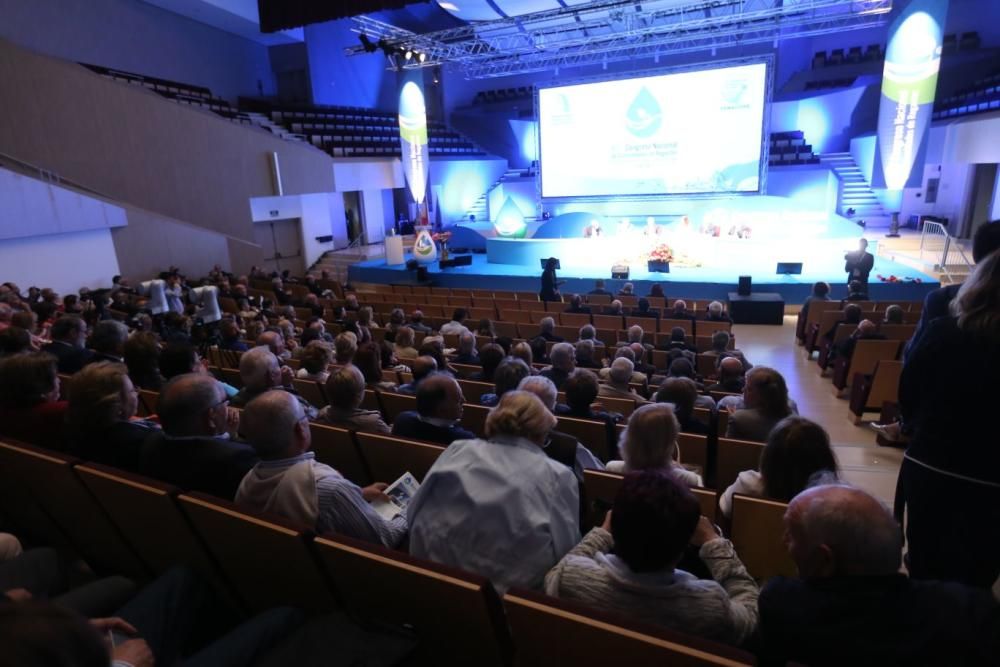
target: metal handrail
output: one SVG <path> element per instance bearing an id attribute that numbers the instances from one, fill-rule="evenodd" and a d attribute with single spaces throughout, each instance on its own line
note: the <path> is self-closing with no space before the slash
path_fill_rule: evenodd
<path id="1" fill-rule="evenodd" d="M 958 266 L 971 271 L 973 264 L 966 255 L 964 251 L 949 234 L 946 227 L 941 223 L 925 220 L 922 226 L 920 248 L 920 259 L 924 260 L 925 250 L 931 257 L 935 270 L 945 275 L 953 283 L 955 277 L 949 267 Z"/>

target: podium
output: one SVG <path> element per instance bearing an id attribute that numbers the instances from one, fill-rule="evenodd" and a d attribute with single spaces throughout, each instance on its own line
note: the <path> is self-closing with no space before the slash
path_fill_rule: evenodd
<path id="1" fill-rule="evenodd" d="M 387 265 L 399 265 L 405 263 L 405 259 L 403 245 L 403 240 L 402 236 L 387 236 L 385 239 L 385 253 Z"/>

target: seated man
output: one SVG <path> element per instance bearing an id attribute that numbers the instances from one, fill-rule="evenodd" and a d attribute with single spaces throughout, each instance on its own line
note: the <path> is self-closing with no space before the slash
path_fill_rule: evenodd
<path id="1" fill-rule="evenodd" d="M 219 332 L 220 338 L 219 349 L 241 352 L 246 352 L 249 348 L 241 339 L 242 333 L 236 321 L 230 318 L 224 318 L 219 325 Z"/>
<path id="2" fill-rule="evenodd" d="M 392 429 L 393 435 L 448 445 L 457 440 L 475 438 L 474 434 L 458 426 L 463 413 L 464 396 L 458 383 L 452 376 L 442 373 L 433 373 L 421 382 L 416 394 L 417 412 L 405 411 L 398 415 L 394 421 Z"/>
<path id="3" fill-rule="evenodd" d="M 634 361 L 635 371 L 644 375 L 648 380 L 652 380 L 653 376 L 657 374 L 657 369 L 651 364 L 646 361 L 649 350 L 639 342 L 629 344 L 628 349 L 632 350 L 634 357 Z"/>
<path id="4" fill-rule="evenodd" d="M 440 331 L 441 335 L 469 333 L 469 329 L 465 326 L 463 322 L 468 317 L 467 312 L 464 308 L 456 308 L 453 313 L 452 320 L 441 326 Z"/>
<path id="5" fill-rule="evenodd" d="M 725 311 L 723 304 L 718 301 L 713 301 L 708 304 L 706 311 L 706 320 L 709 321 L 733 323 L 731 318 Z"/>
<path id="6" fill-rule="evenodd" d="M 904 324 L 904 312 L 901 306 L 893 304 L 887 307 L 884 314 L 883 321 L 884 324 Z"/>
<path id="7" fill-rule="evenodd" d="M 602 527 L 593 529 L 545 576 L 545 592 L 550 595 L 580 601 L 604 610 L 612 610 L 678 631 L 739 645 L 753 635 L 758 622 L 758 587 L 741 562 L 731 543 L 719 535 L 710 521 L 700 514 L 699 504 L 691 491 L 664 470 L 632 472 L 626 476 Z M 698 547 L 698 555 L 714 581 L 705 580 L 676 568 L 688 544 Z"/>
<path id="8" fill-rule="evenodd" d="M 853 280 L 849 283 L 847 296 L 842 303 L 846 302 L 861 301 L 868 301 L 869 297 L 866 285 L 862 282 L 857 280 Z"/>
<path id="9" fill-rule="evenodd" d="M 59 318 L 51 327 L 50 332 L 51 342 L 42 347 L 42 351 L 49 353 L 56 357 L 58 372 L 64 374 L 72 374 L 80 370 L 88 362 L 91 352 L 86 349 L 87 329 L 86 323 L 81 317 L 66 315 Z"/>
<path id="10" fill-rule="evenodd" d="M 552 349 L 550 353 L 550 366 L 542 370 L 540 374 L 553 382 L 558 391 L 563 384 L 576 367 L 575 350 L 571 343 L 559 342 Z"/>
<path id="11" fill-rule="evenodd" d="M 651 350 L 655 349 L 653 345 L 643 342 L 645 333 L 642 327 L 638 325 L 633 325 L 628 328 L 626 341 L 619 341 L 617 344 L 618 347 L 627 346 L 637 343 L 642 345 L 647 350 Z"/>
<path id="12" fill-rule="evenodd" d="M 828 357 L 828 361 L 839 358 L 850 360 L 858 340 L 885 340 L 886 336 L 878 332 L 878 326 L 870 320 L 864 319 L 858 325 L 854 332 L 848 338 L 834 344 Z"/>
<path id="13" fill-rule="evenodd" d="M 648 299 L 644 297 L 640 297 L 637 303 L 637 307 L 633 309 L 631 315 L 634 317 L 641 317 L 659 319 L 660 315 L 658 310 L 654 310 L 650 308 L 650 303 Z"/>
<path id="14" fill-rule="evenodd" d="M 628 385 L 632 379 L 634 365 L 628 358 L 620 357 L 613 361 L 608 373 L 607 382 L 599 386 L 599 397 L 605 397 L 632 400 L 637 407 L 649 402 L 638 394 Z"/>
<path id="15" fill-rule="evenodd" d="M 554 460 L 559 461 L 573 470 L 579 481 L 583 482 L 583 469 L 604 470 L 604 465 L 596 457 L 573 436 L 562 432 L 554 428 L 549 434 L 543 449 L 548 456 Z M 556 414 L 558 406 L 557 401 L 558 393 L 553 383 L 546 378 L 539 376 L 530 376 L 523 379 L 518 386 L 518 390 L 535 394 L 542 402 L 551 414 Z"/>
<path id="16" fill-rule="evenodd" d="M 719 362 L 718 369 L 719 375 L 717 383 L 711 385 L 706 388 L 708 392 L 714 391 L 731 393 L 736 394 L 743 394 L 745 383 L 745 373 L 743 365 L 739 359 L 735 357 L 725 357 Z"/>
<path id="17" fill-rule="evenodd" d="M 410 366 L 412 377 L 412 381 L 404 384 L 397 387 L 396 393 L 411 395 L 416 395 L 420 381 L 438 370 L 437 363 L 434 357 L 423 355 L 417 357 L 410 362 Z"/>
<path id="18" fill-rule="evenodd" d="M 235 407 L 244 407 L 255 397 L 272 389 L 279 389 L 290 392 L 302 405 L 310 419 L 316 419 L 318 410 L 293 390 L 291 384 L 294 374 L 290 367 L 281 367 L 278 359 L 265 345 L 251 349 L 240 357 L 240 375 L 244 386 L 230 402 Z"/>
<path id="19" fill-rule="evenodd" d="M 415 331 L 414 332 L 427 334 L 433 331 L 433 329 L 423 323 L 423 318 L 424 316 L 421 310 L 417 309 L 412 312 L 408 326 Z"/>
<path id="20" fill-rule="evenodd" d="M 103 320 L 93 327 L 90 339 L 90 348 L 94 351 L 86 363 L 92 363 L 103 361 L 109 361 L 117 363 L 124 363 L 124 345 L 128 338 L 129 333 L 126 325 L 115 320 Z"/>
<path id="21" fill-rule="evenodd" d="M 630 346 L 619 347 L 615 352 L 614 358 L 610 360 L 612 364 L 615 359 L 624 358 L 633 363 L 633 372 L 629 382 L 633 384 L 647 384 L 649 378 L 644 374 L 634 369 L 635 359 L 635 353 Z M 603 381 L 607 380 L 611 371 L 610 366 L 602 368 L 598 371 L 598 377 Z"/>
<path id="22" fill-rule="evenodd" d="M 691 380 L 696 385 L 696 390 L 700 392 L 702 387 L 697 381 L 694 367 L 691 362 L 684 358 L 679 358 L 671 362 L 668 373 L 668 377 L 675 378 L 685 378 Z M 710 396 L 699 393 L 695 400 L 694 407 L 713 410 L 717 407 L 714 399 Z"/>
<path id="23" fill-rule="evenodd" d="M 994 665 L 1000 652 L 1000 607 L 990 592 L 954 583 L 912 580 L 900 572 L 902 542 L 900 526 L 886 507 L 866 492 L 843 485 L 825 485 L 806 489 L 792 500 L 784 517 L 786 546 L 797 567 L 800 578 L 773 577 L 767 582 L 759 598 L 761 633 L 766 655 L 779 665 L 789 661 L 818 666 L 860 664 L 937 665 Z"/>
<path id="24" fill-rule="evenodd" d="M 481 394 L 480 403 L 485 406 L 493 407 L 506 392 L 516 389 L 523 378 L 531 376 L 531 371 L 526 362 L 519 358 L 513 357 L 508 357 L 502 361 L 494 375 L 494 392 Z"/>
<path id="25" fill-rule="evenodd" d="M 238 430 L 239 418 L 235 411 L 229 411 L 227 395 L 220 383 L 209 374 L 191 373 L 173 377 L 162 389 L 159 400 L 158 413 L 163 428 L 147 437 L 141 448 L 138 469 L 140 473 L 169 483 L 188 491 L 200 491 L 229 500 L 233 498 L 241 480 L 258 460 L 250 446 L 230 439 Z"/>
<path id="26" fill-rule="evenodd" d="M 538 337 L 542 338 L 547 342 L 564 342 L 563 338 L 554 334 L 555 320 L 551 317 L 545 317 L 539 322 L 540 330 Z"/>
<path id="27" fill-rule="evenodd" d="M 581 296 L 577 294 L 573 294 L 570 300 L 570 304 L 564 312 L 569 313 L 590 314 L 592 310 L 588 307 L 583 305 L 583 301 Z"/>
<path id="28" fill-rule="evenodd" d="M 376 410 L 368 410 L 360 408 L 365 396 L 366 385 L 364 377 L 360 370 L 354 365 L 347 365 L 330 374 L 325 386 L 326 395 L 330 403 L 319 412 L 318 422 L 351 430 L 378 433 L 390 433 L 390 428 L 383 420 L 381 414 Z"/>
<path id="29" fill-rule="evenodd" d="M 454 363 L 470 365 L 480 365 L 479 355 L 476 349 L 476 337 L 470 332 L 464 332 L 459 335 L 459 342 L 456 356 L 453 360 Z"/>
<path id="30" fill-rule="evenodd" d="M 358 346 L 357 336 L 351 332 L 342 332 L 334 338 L 334 350 L 335 354 L 334 363 L 337 365 L 346 365 L 352 363 L 354 355 L 356 354 Z"/>
<path id="31" fill-rule="evenodd" d="M 608 422 L 613 432 L 613 426 L 623 419 L 621 414 L 604 410 L 598 401 L 599 384 L 596 375 L 588 370 L 579 368 L 570 375 L 564 386 L 566 397 L 566 404 L 556 404 L 554 414 L 584 419 L 590 419 Z"/>
<path id="32" fill-rule="evenodd" d="M 609 305 L 604 307 L 603 313 L 607 315 L 613 315 L 622 316 L 625 314 L 623 310 L 623 305 L 621 301 L 617 299 L 611 301 Z"/>
<path id="33" fill-rule="evenodd" d="M 268 330 L 261 333 L 257 338 L 255 342 L 258 347 L 267 347 L 278 360 L 282 364 L 292 356 L 290 351 L 286 348 L 285 339 L 280 332 L 272 330 Z"/>
<path id="34" fill-rule="evenodd" d="M 504 349 L 499 345 L 495 343 L 489 343 L 482 348 L 479 352 L 479 364 L 482 370 L 469 378 L 475 381 L 492 383 L 496 369 L 505 357 Z"/>
<path id="35" fill-rule="evenodd" d="M 599 279 L 595 280 L 595 284 L 594 289 L 587 293 L 590 295 L 609 295 L 612 293 L 604 289 L 606 281 Z"/>
<path id="36" fill-rule="evenodd" d="M 574 347 L 576 365 L 578 368 L 601 369 L 603 365 L 595 359 L 595 346 L 593 341 L 584 339 L 577 342 Z"/>
<path id="37" fill-rule="evenodd" d="M 679 299 L 674 301 L 671 309 L 664 314 L 664 318 L 667 319 L 688 320 L 693 321 L 696 319 L 693 313 L 688 310 L 686 302 L 683 300 Z"/>
<path id="38" fill-rule="evenodd" d="M 597 333 L 595 327 L 590 324 L 580 327 L 578 335 L 578 341 L 587 340 L 592 341 L 595 347 L 604 347 L 604 343 L 596 337 Z"/>
<path id="39" fill-rule="evenodd" d="M 717 331 L 712 335 L 711 344 L 711 349 L 705 352 L 705 354 L 716 357 L 716 367 L 720 364 L 722 359 L 733 357 L 739 359 L 744 373 L 750 370 L 754 366 L 746 358 L 744 354 L 741 350 L 734 348 L 730 349 L 731 333 L 724 331 Z"/>
<path id="40" fill-rule="evenodd" d="M 386 484 L 374 484 L 362 489 L 330 467 L 316 461 L 311 451 L 311 429 L 301 406 L 284 392 L 270 392 L 252 401 L 245 411 L 244 420 L 251 444 L 262 460 L 243 479 L 235 498 L 237 504 L 250 510 L 273 512 L 313 527 L 319 533 L 334 532 L 393 548 L 400 544 L 408 531 L 405 515 L 399 515 L 387 522 L 369 503 L 383 495 Z"/>

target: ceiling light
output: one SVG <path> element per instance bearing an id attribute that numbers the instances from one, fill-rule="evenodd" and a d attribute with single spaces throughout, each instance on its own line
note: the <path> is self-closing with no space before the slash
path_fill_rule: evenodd
<path id="1" fill-rule="evenodd" d="M 419 62 L 423 63 L 426 59 L 426 53 L 422 52 L 418 54 L 418 58 Z"/>
<path id="2" fill-rule="evenodd" d="M 444 1 L 438 3 L 440 7 L 448 11 L 455 12 L 460 12 L 459 8 L 454 4 L 450 2 Z"/>
<path id="3" fill-rule="evenodd" d="M 407 61 L 411 60 L 413 56 L 413 52 L 411 50 L 407 49 L 405 52 L 404 56 Z"/>

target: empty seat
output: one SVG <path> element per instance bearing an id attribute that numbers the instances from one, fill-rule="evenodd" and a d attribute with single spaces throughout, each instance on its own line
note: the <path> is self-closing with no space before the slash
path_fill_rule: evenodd
<path id="1" fill-rule="evenodd" d="M 433 464 L 446 448 L 437 444 L 418 441 L 389 435 L 359 432 L 355 434 L 361 453 L 368 465 L 372 478 L 376 481 L 391 483 L 407 472 L 411 472 L 418 481 L 422 481 Z"/>
<path id="2" fill-rule="evenodd" d="M 788 576 L 795 576 L 796 568 L 784 545 L 783 536 L 784 532 L 783 519 L 787 504 L 770 500 L 734 494 L 733 499 L 731 530 L 731 540 L 737 553 L 749 572 L 755 579 L 764 580 L 777 575 Z"/>
<path id="3" fill-rule="evenodd" d="M 312 443 L 312 449 L 315 454 L 316 460 L 334 468 L 349 480 L 360 486 L 365 486 L 371 483 L 372 479 L 366 464 L 359 451 L 350 431 L 342 428 L 314 423 L 310 423 Z"/>

